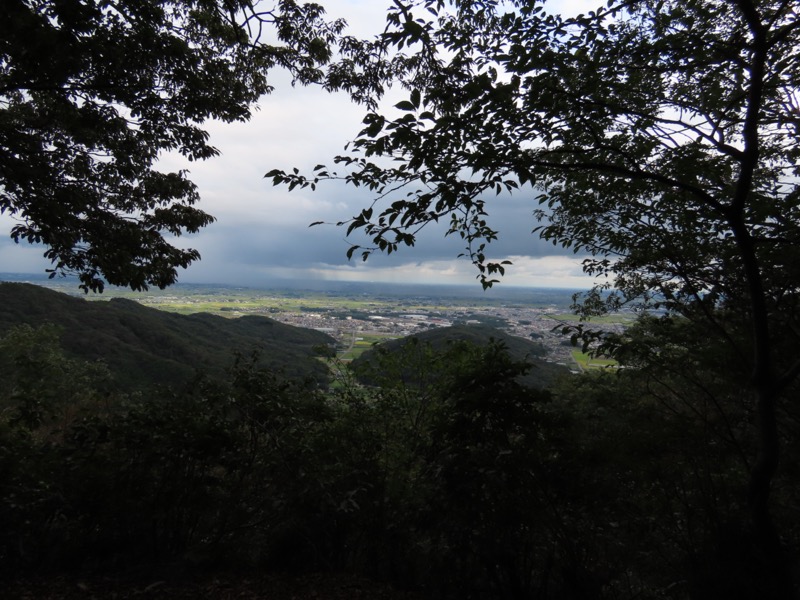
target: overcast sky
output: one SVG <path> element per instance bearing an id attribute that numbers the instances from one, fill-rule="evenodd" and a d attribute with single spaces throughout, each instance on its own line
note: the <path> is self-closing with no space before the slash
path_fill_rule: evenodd
<path id="1" fill-rule="evenodd" d="M 263 98 L 250 122 L 242 124 L 207 123 L 213 145 L 221 151 L 221 156 L 202 163 L 186 163 L 178 157 L 165 157 L 160 168 L 167 170 L 187 168 L 202 197 L 200 206 L 218 220 L 195 235 L 179 239 L 181 244 L 198 249 L 203 259 L 181 273 L 180 282 L 237 284 L 256 287 L 270 284 L 271 280 L 291 278 L 412 283 L 466 283 L 478 286 L 475 269 L 467 259 L 456 257 L 464 250 L 459 237 L 443 238 L 442 229 L 422 232 L 416 246 L 385 257 L 375 253 L 365 264 L 358 256 L 348 262 L 343 229 L 330 225 L 307 227 L 312 221 L 343 221 L 368 205 L 372 197 L 364 191 L 330 182 L 318 186 L 316 192 L 275 187 L 263 175 L 272 168 L 310 170 L 315 164 L 332 164 L 331 160 L 359 130 L 364 108 L 352 105 L 344 94 L 332 95 L 315 88 L 291 87 L 285 75 L 276 72 L 272 78 L 275 92 Z M 512 260 L 502 285 L 580 288 L 589 287 L 591 280 L 584 276 L 574 255 L 539 240 L 531 231 L 537 225 L 531 213 L 536 206 L 531 193 L 521 192 L 514 196 L 489 199 L 490 224 L 499 232 L 499 240 L 488 247 L 492 260 Z M 325 6 L 329 17 L 347 19 L 349 33 L 366 37 L 382 29 L 388 0 L 316 0 Z M 12 223 L 6 216 L 0 219 L 0 272 L 41 272 L 50 265 L 42 257 L 43 248 L 13 243 L 7 235 Z M 597 6 L 597 0 L 564 0 L 551 3 L 553 12 L 583 13 Z"/>

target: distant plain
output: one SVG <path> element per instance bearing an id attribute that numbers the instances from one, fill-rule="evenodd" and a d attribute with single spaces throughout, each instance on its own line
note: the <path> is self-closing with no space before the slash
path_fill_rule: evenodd
<path id="1" fill-rule="evenodd" d="M 140 292 L 110 286 L 101 294 L 83 293 L 76 279 L 66 278 L 47 279 L 46 275 L 0 273 L 0 280 L 32 283 L 91 301 L 107 301 L 113 298 L 124 298 L 152 308 L 183 315 L 203 313 L 229 318 L 254 315 L 265 316 L 290 324 L 326 331 L 340 340 L 340 359 L 351 360 L 381 341 L 401 337 L 432 327 L 471 322 L 501 328 L 518 337 L 542 339 L 551 348 L 550 359 L 583 370 L 608 366 L 612 361 L 593 359 L 573 349 L 565 348 L 569 337 L 548 331 L 563 325 L 575 324 L 579 318 L 570 312 L 573 295 L 583 290 L 551 288 L 516 288 L 500 284 L 484 291 L 477 282 L 472 286 L 424 285 L 322 281 L 276 281 L 273 288 L 261 288 L 216 284 L 180 283 L 163 290 L 155 288 Z M 606 327 L 624 327 L 634 320 L 633 313 L 627 312 L 594 319 L 593 323 Z M 409 319 L 422 318 L 419 329 L 408 329 Z M 394 328 L 385 326 L 392 321 L 399 325 Z M 398 324 L 405 320 L 405 327 Z"/>

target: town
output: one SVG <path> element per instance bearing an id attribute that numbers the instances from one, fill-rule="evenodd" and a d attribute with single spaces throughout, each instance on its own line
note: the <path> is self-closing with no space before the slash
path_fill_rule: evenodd
<path id="1" fill-rule="evenodd" d="M 577 290 L 498 287 L 485 294 L 476 286 L 408 286 L 334 282 L 320 283 L 313 285 L 267 289 L 218 285 L 180 284 L 169 289 L 138 292 L 111 287 L 100 295 L 85 295 L 87 299 L 97 301 L 123 296 L 154 308 L 184 314 L 204 312 L 228 318 L 250 315 L 266 316 L 283 323 L 325 332 L 339 340 L 339 358 L 350 360 L 380 341 L 408 336 L 433 328 L 460 325 L 484 325 L 504 330 L 508 334 L 538 342 L 546 348 L 545 359 L 577 371 L 592 365 L 605 367 L 609 362 L 598 359 L 593 362 L 570 343 L 569 335 L 562 333 L 563 327 L 578 324 L 578 317 L 569 309 Z M 620 331 L 635 320 L 636 313 L 628 311 L 592 320 L 591 327 L 608 331 Z M 48 280 L 40 283 L 70 294 L 84 296 L 74 285 L 62 280 Z"/>

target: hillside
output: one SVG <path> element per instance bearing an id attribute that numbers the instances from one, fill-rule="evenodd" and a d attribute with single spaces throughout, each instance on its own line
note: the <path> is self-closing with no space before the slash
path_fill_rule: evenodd
<path id="1" fill-rule="evenodd" d="M 520 382 L 528 386 L 540 389 L 548 388 L 557 378 L 570 372 L 566 367 L 546 361 L 542 358 L 546 353 L 545 347 L 540 343 L 511 335 L 499 329 L 484 325 L 459 325 L 455 326 L 431 329 L 412 336 L 422 343 L 430 344 L 434 350 L 444 350 L 448 344 L 454 341 L 463 341 L 482 346 L 487 344 L 493 339 L 505 345 L 511 357 L 518 361 L 525 361 L 532 365 L 530 371 L 524 376 L 520 378 Z M 382 343 L 381 347 L 390 351 L 398 351 L 410 338 L 400 338 Z M 372 349 L 353 361 L 355 369 L 371 360 Z"/>
<path id="2" fill-rule="evenodd" d="M 143 306 L 131 300 L 112 299 L 107 302 L 91 302 L 34 285 L 21 283 L 0 283 L 0 335 L 15 325 L 53 323 L 63 328 L 62 344 L 67 354 L 87 360 L 103 359 L 115 374 L 120 384 L 126 387 L 144 387 L 151 383 L 182 383 L 193 377 L 197 371 L 217 376 L 232 364 L 236 352 L 247 354 L 258 349 L 263 364 L 292 377 L 310 376 L 323 381 L 327 376 L 327 369 L 314 355 L 314 348 L 335 343 L 334 339 L 324 333 L 283 324 L 266 317 L 254 316 L 228 319 L 207 314 L 179 315 Z"/>

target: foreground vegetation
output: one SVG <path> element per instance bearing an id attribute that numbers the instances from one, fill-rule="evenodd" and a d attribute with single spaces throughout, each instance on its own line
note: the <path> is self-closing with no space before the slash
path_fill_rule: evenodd
<path id="1" fill-rule="evenodd" d="M 510 358 L 502 344 L 481 346 L 455 341 L 437 349 L 423 342 L 407 343 L 394 352 L 380 352 L 357 368 L 336 362 L 338 382 L 330 391 L 311 389 L 259 366 L 257 357 L 240 356 L 224 378 L 201 377 L 180 388 L 157 387 L 133 394 L 121 392 L 103 365 L 66 358 L 53 327 L 12 329 L 0 342 L 4 376 L 0 389 L 0 558 L 5 576 L 41 577 L 47 573 L 112 574 L 144 568 L 184 572 L 204 568 L 303 573 L 347 572 L 401 586 L 436 598 L 750 598 L 770 588 L 769 564 L 749 550 L 738 488 L 752 457 L 753 441 L 748 432 L 750 412 L 738 382 L 708 378 L 722 356 L 712 347 L 672 348 L 660 358 L 671 367 L 631 363 L 628 370 L 569 376 L 545 391 L 526 388 L 517 377 L 529 367 Z M 797 476 L 788 468 L 776 487 L 777 518 L 790 534 L 785 543 L 791 551 L 799 541 L 790 482 Z M 653 342 L 664 332 L 644 322 L 633 329 L 638 343 Z M 794 432 L 785 431 L 787 454 L 798 456 Z M 674 323 L 673 341 L 682 330 Z"/>

